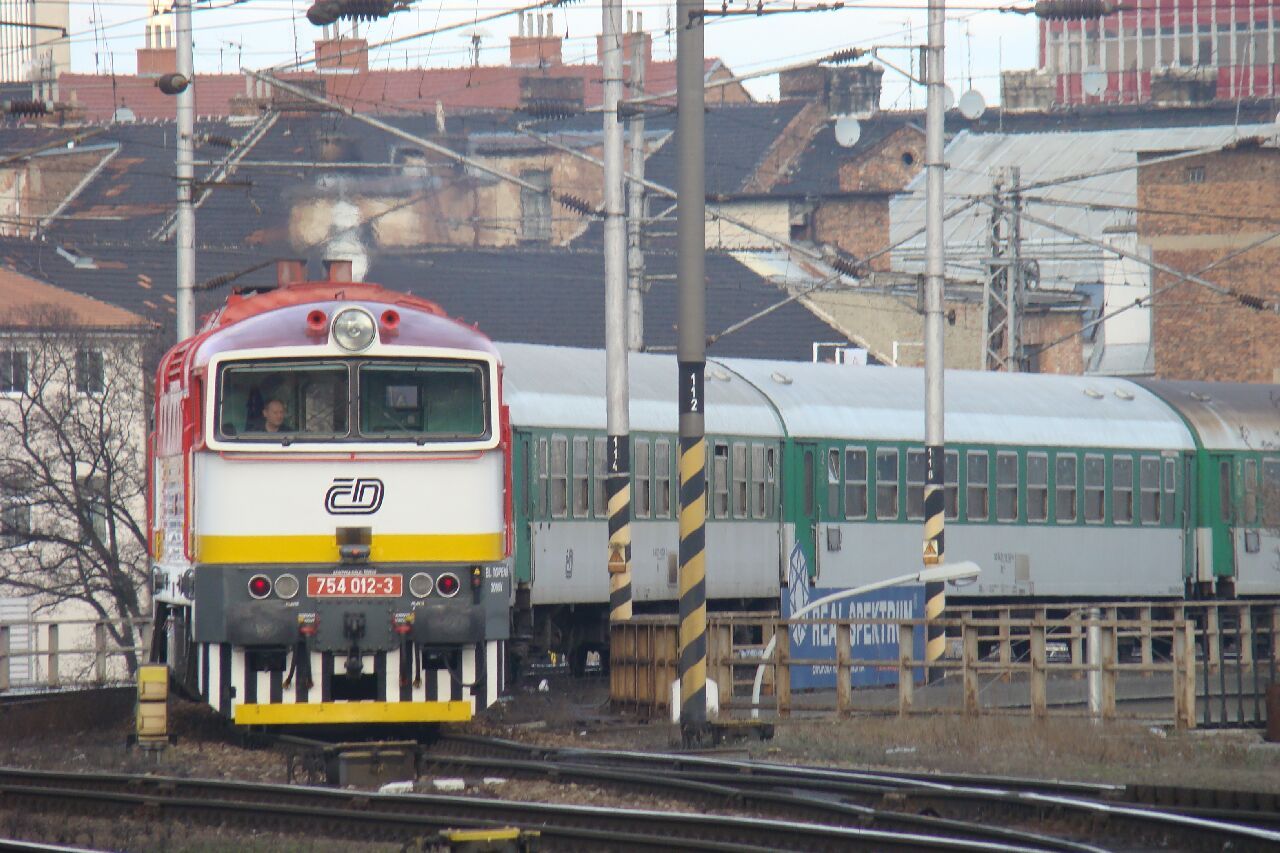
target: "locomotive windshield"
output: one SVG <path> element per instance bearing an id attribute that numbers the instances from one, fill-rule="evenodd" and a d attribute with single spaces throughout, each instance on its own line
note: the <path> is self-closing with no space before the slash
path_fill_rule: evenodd
<path id="1" fill-rule="evenodd" d="M 448 441 L 485 439 L 489 434 L 487 365 L 482 362 L 440 359 L 365 359 L 348 361 L 271 360 L 224 364 L 219 375 L 218 434 L 222 440 L 282 443 L 332 441 Z"/>

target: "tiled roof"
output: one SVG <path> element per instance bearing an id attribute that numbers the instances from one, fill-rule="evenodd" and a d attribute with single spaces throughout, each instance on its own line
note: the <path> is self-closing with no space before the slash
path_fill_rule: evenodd
<path id="1" fill-rule="evenodd" d="M 860 134 L 855 145 L 845 148 L 836 141 L 833 122 L 828 122 L 819 129 L 787 177 L 777 182 L 771 189 L 771 194 L 786 196 L 796 195 L 815 196 L 830 195 L 840 192 L 839 171 L 841 164 L 857 158 L 874 150 L 890 136 L 902 128 L 910 125 L 923 118 L 908 114 L 883 113 L 860 121 Z"/>
<path id="2" fill-rule="evenodd" d="M 61 288 L 16 270 L 7 263 L 0 263 L 0 327 L 31 327 L 53 322 L 69 326 L 101 328 L 139 328 L 151 325 L 143 317 L 95 298 Z"/>
<path id="3" fill-rule="evenodd" d="M 438 101 L 447 109 L 515 109 L 520 103 L 520 79 L 527 76 L 574 77 L 583 79 L 586 104 L 592 106 L 602 103 L 602 73 L 599 64 L 574 64 L 543 69 L 514 66 L 483 66 L 464 68 L 377 69 L 355 74 L 292 73 L 279 75 L 286 80 L 324 80 L 327 94 L 362 112 L 394 113 L 399 111 L 430 112 Z M 163 119 L 175 117 L 176 99 L 160 92 L 153 77 L 126 75 L 113 76 L 65 73 L 59 76 L 59 97 L 84 107 L 88 121 L 110 120 L 120 108 L 128 108 L 137 119 Z M 250 91 L 245 77 L 239 74 L 200 74 L 193 85 L 196 116 L 229 116 L 233 99 Z M 657 94 L 675 90 L 676 62 L 653 61 L 646 70 L 646 92 Z M 705 59 L 707 74 L 721 66 L 718 59 Z"/>

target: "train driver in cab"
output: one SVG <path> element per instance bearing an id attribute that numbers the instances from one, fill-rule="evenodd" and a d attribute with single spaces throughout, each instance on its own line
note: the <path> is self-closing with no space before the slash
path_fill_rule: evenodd
<path id="1" fill-rule="evenodd" d="M 264 420 L 263 430 L 270 433 L 292 432 L 292 428 L 286 424 L 285 420 L 288 414 L 286 405 L 279 398 L 272 398 L 267 401 L 262 410 L 262 416 Z"/>

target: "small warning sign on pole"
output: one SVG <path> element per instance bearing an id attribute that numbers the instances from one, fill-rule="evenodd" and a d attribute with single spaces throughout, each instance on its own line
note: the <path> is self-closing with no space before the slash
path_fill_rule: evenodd
<path id="1" fill-rule="evenodd" d="M 931 538 L 924 541 L 923 550 L 923 560 L 925 564 L 930 565 L 938 563 L 939 559 L 937 540 Z"/>
<path id="2" fill-rule="evenodd" d="M 622 546 L 618 545 L 610 545 L 610 555 L 608 561 L 608 570 L 610 574 L 620 574 L 626 572 L 626 562 Z"/>

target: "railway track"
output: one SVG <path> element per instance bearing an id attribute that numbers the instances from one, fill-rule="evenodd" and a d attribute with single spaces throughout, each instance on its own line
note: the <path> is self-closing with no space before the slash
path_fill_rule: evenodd
<path id="1" fill-rule="evenodd" d="M 861 826 L 845 826 L 727 815 L 547 804 L 440 795 L 386 794 L 288 786 L 117 774 L 55 772 L 0 768 L 0 807 L 41 812 L 56 811 L 117 819 L 162 820 L 233 826 L 327 838 L 407 843 L 429 837 L 447 829 L 515 827 L 538 832 L 544 849 L 680 849 L 700 851 L 829 850 L 943 850 L 1040 851 L 1045 847 L 987 841 L 976 842 L 915 832 L 895 832 Z"/>
<path id="2" fill-rule="evenodd" d="M 1125 838 L 1140 842 L 1206 849 L 1275 849 L 1280 843 L 1280 819 L 1274 795 L 1146 786 L 1125 786 L 992 777 L 882 772 L 773 764 L 699 754 L 666 754 L 584 749 L 549 749 L 506 740 L 446 735 L 423 757 L 427 767 L 595 782 L 599 784 L 677 791 L 702 804 L 721 798 L 738 801 L 769 814 L 802 814 L 808 820 L 848 823 L 951 836 L 962 839 L 1038 846 L 1044 849 L 1081 849 L 1087 840 Z"/>

